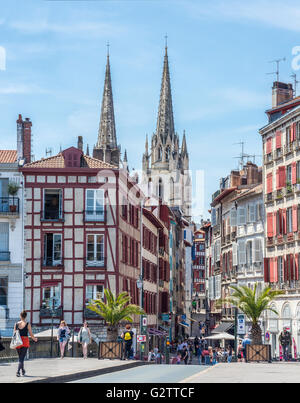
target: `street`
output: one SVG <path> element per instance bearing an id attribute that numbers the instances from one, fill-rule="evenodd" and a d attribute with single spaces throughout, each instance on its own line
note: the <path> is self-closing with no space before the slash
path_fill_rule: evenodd
<path id="1" fill-rule="evenodd" d="M 113 373 L 103 375 L 72 382 L 73 383 L 179 383 L 192 376 L 208 369 L 210 367 L 195 365 L 148 365 L 141 367 L 124 370 Z"/>
<path id="2" fill-rule="evenodd" d="M 280 363 L 271 364 L 263 363 L 233 363 L 229 364 L 221 363 L 212 367 L 192 365 L 188 366 L 180 365 L 181 366 L 171 365 L 153 365 L 130 369 L 86 379 L 80 380 L 72 383 L 169 383 L 250 383 L 300 383 L 300 363 Z"/>

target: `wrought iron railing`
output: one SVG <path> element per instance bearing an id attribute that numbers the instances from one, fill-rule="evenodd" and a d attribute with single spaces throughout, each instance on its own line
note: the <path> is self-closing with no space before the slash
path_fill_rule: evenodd
<path id="1" fill-rule="evenodd" d="M 19 198 L 17 197 L 0 197 L 0 215 L 10 215 L 19 214 Z"/>

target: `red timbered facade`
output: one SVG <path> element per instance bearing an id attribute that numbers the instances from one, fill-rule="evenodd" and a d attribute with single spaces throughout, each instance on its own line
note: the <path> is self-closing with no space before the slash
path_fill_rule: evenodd
<path id="1" fill-rule="evenodd" d="M 36 326 L 45 326 L 51 322 L 52 310 L 57 323 L 63 317 L 69 325 L 78 326 L 86 319 L 99 324 L 99 319 L 86 306 L 90 300 L 103 297 L 104 287 L 117 294 L 124 290 L 130 293 L 133 303 L 139 303 L 138 292 L 136 282 L 140 273 L 140 220 L 139 193 L 124 170 L 119 170 L 114 166 L 86 155 L 79 149 L 72 147 L 55 156 L 25 165 L 22 170 L 25 180 L 26 194 L 25 249 L 25 270 L 26 274 L 25 291 L 25 305 L 30 317 L 30 321 Z"/>

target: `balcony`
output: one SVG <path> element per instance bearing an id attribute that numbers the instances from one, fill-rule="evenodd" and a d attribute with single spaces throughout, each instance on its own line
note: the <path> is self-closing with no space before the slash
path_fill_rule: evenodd
<path id="1" fill-rule="evenodd" d="M 280 201 L 283 200 L 284 196 L 284 190 L 282 189 L 283 190 L 278 190 L 274 192 L 273 193 L 273 197 L 276 201 Z"/>
<path id="2" fill-rule="evenodd" d="M 62 307 L 55 308 L 54 310 L 48 307 L 44 307 L 44 306 L 40 308 L 40 318 L 62 318 L 63 315 L 62 314 L 63 312 Z"/>
<path id="3" fill-rule="evenodd" d="M 284 155 L 287 155 L 293 152 L 294 150 L 294 143 L 288 143 L 290 144 L 286 144 L 284 147 Z"/>
<path id="4" fill-rule="evenodd" d="M 293 185 L 294 189 L 294 192 L 298 194 L 300 193 L 300 183 L 297 183 Z"/>
<path id="5" fill-rule="evenodd" d="M 290 185 L 292 184 L 287 184 L 286 188 L 284 189 L 284 193 L 285 197 L 289 197 L 294 195 L 294 186 Z"/>
<path id="6" fill-rule="evenodd" d="M 270 203 L 274 201 L 274 192 L 270 192 L 272 193 L 265 194 L 265 201 L 266 205 L 268 203 Z"/>
<path id="7" fill-rule="evenodd" d="M 273 154 L 273 158 L 275 162 L 276 161 L 282 158 L 283 156 L 283 149 L 281 148 L 279 148 L 275 150 Z"/>
<path id="8" fill-rule="evenodd" d="M 10 261 L 10 252 L 8 251 L 1 251 L 0 254 L 0 261 Z"/>
<path id="9" fill-rule="evenodd" d="M 108 260 L 104 257 L 100 260 L 90 260 L 87 258 L 85 259 L 86 263 L 86 267 L 89 268 L 104 268 L 106 265 L 106 260 Z"/>
<path id="10" fill-rule="evenodd" d="M 10 217 L 12 216 L 14 217 L 19 215 L 19 198 L 15 197 L 0 197 L 0 216 L 6 216 Z"/>
<path id="11" fill-rule="evenodd" d="M 270 153 L 265 155 L 264 158 L 264 164 L 268 164 L 273 163 L 273 154 L 272 152 Z"/>
<path id="12" fill-rule="evenodd" d="M 85 221 L 88 222 L 105 222 L 105 215 L 104 208 L 98 208 L 100 209 L 92 210 L 85 210 L 84 213 Z"/>
<path id="13" fill-rule="evenodd" d="M 275 242 L 273 236 L 272 238 L 268 237 L 270 238 L 267 238 L 266 245 L 267 243 L 267 247 L 271 247 L 275 246 Z"/>

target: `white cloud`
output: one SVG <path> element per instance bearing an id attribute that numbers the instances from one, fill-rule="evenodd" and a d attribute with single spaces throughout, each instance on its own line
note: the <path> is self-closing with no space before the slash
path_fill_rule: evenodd
<path id="1" fill-rule="evenodd" d="M 16 30 L 20 31 L 24 34 L 35 34 L 48 33 L 71 35 L 85 35 L 89 37 L 100 37 L 107 38 L 112 36 L 116 36 L 124 34 L 125 28 L 119 24 L 118 25 L 101 22 L 95 22 L 91 21 L 79 22 L 70 21 L 65 23 L 66 24 L 53 23 L 46 20 L 40 20 L 38 21 L 17 21 L 10 23 L 10 27 Z"/>
<path id="2" fill-rule="evenodd" d="M 47 90 L 43 89 L 40 87 L 34 85 L 18 84 L 11 84 L 4 86 L 0 86 L 0 95 L 5 95 L 26 94 L 33 94 L 31 93 L 40 94 L 46 94 L 51 93 Z"/>
<path id="3" fill-rule="evenodd" d="M 245 20 L 254 21 L 271 26 L 287 30 L 299 32 L 300 28 L 299 19 L 300 21 L 300 6 L 299 2 L 292 1 L 264 0 L 254 0 L 250 2 L 233 1 L 225 0 L 227 1 L 222 0 L 214 2 L 207 3 L 205 7 L 201 3 L 188 2 L 182 3 L 191 14 L 193 16 L 197 18 L 205 17 L 219 18 L 238 21 Z"/>

